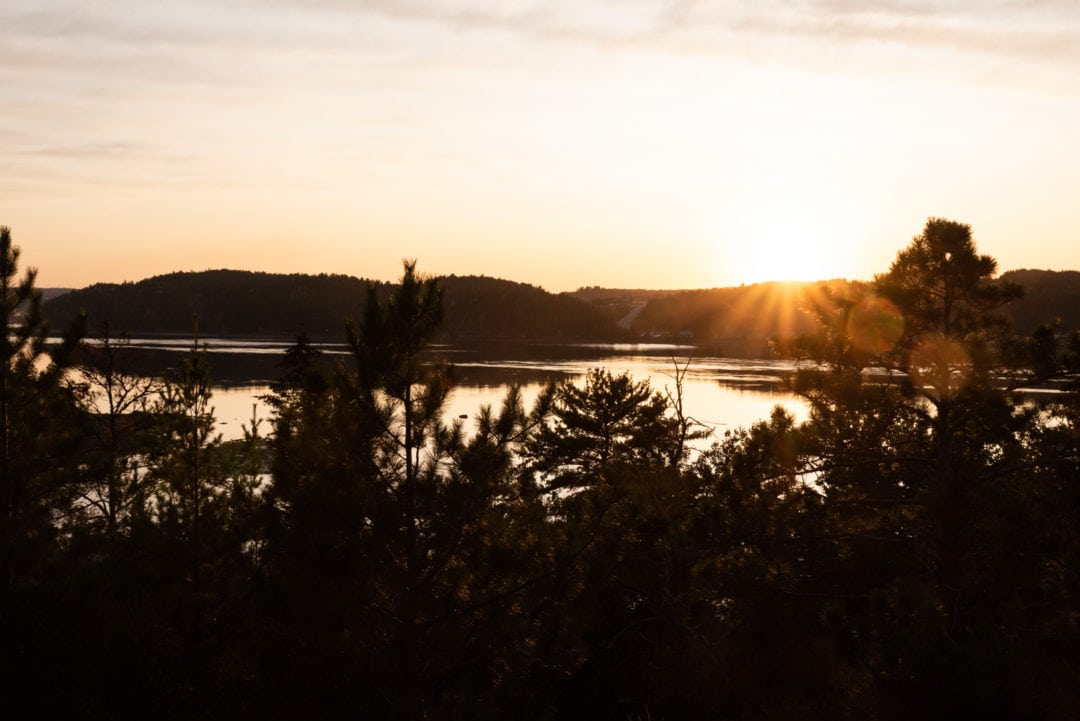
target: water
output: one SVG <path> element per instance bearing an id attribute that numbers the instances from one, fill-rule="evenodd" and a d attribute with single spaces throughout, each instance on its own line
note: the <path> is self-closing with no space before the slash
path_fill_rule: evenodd
<path id="1" fill-rule="evenodd" d="M 528 409 L 549 379 L 580 381 L 591 368 L 604 368 L 616 374 L 627 372 L 636 380 L 647 380 L 655 391 L 675 393 L 676 363 L 681 367 L 689 361 L 683 382 L 684 413 L 713 430 L 718 437 L 726 430 L 749 425 L 768 417 L 775 405 L 782 405 L 800 421 L 807 415 L 805 403 L 785 390 L 782 382 L 794 368 L 790 362 L 774 360 L 748 360 L 706 355 L 693 346 L 664 344 L 564 344 L 505 343 L 470 346 L 437 345 L 432 353 L 454 364 L 455 385 L 446 411 L 448 419 L 462 417 L 467 431 L 475 428 L 475 416 L 484 404 L 498 409 L 509 386 L 518 384 Z M 258 399 L 269 392 L 269 383 L 278 376 L 277 365 L 291 341 L 204 338 L 215 383 L 213 402 L 220 432 L 226 439 L 241 437 L 244 425 L 251 425 L 253 406 L 258 417 L 266 419 L 270 413 L 266 404 Z M 191 339 L 135 338 L 129 343 L 155 372 L 175 366 L 181 352 L 191 348 Z M 337 358 L 348 361 L 344 344 L 318 344 L 332 361 Z M 263 434 L 270 430 L 266 421 L 259 428 Z"/>

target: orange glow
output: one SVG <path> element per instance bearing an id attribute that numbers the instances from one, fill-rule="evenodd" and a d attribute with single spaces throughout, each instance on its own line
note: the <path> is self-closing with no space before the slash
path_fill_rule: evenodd
<path id="1" fill-rule="evenodd" d="M 736 334 L 751 336 L 765 336 L 774 332 L 781 338 L 788 338 L 811 332 L 815 328 L 811 309 L 819 291 L 815 283 L 780 283 L 770 282 L 752 286 L 732 309 L 727 321 Z"/>
<path id="2" fill-rule="evenodd" d="M 858 302 L 850 311 L 847 321 L 847 333 L 854 347 L 865 352 L 880 354 L 890 351 L 900 339 L 904 330 L 904 320 L 902 315 L 893 303 L 886 299 L 875 296 L 867 296 Z"/>

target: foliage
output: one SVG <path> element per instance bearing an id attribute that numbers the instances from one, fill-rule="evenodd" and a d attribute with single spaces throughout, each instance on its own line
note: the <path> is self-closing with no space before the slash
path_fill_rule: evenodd
<path id="1" fill-rule="evenodd" d="M 315 715 L 336 716 L 343 702 L 385 718 L 461 714 L 465 708 L 496 710 L 507 703 L 522 703 L 529 693 L 520 682 L 551 660 L 539 654 L 540 631 L 556 622 L 550 598 L 536 589 L 557 573 L 555 543 L 538 499 L 523 494 L 513 478 L 512 456 L 543 413 L 527 416 L 513 391 L 499 414 L 483 409 L 475 436 L 467 440 L 460 424 L 443 425 L 441 410 L 451 386 L 448 367 L 421 363 L 420 355 L 435 332 L 441 315 L 442 295 L 434 281 L 417 276 L 414 264 L 406 264 L 401 284 L 384 302 L 371 287 L 362 320 L 347 329 L 353 365 L 340 367 L 327 378 L 319 375 L 302 339 L 289 355 L 290 386 L 278 386 L 275 402 L 273 516 L 268 548 L 273 594 L 270 612 L 276 620 L 272 671 L 284 696 L 274 704 Z M 543 648 L 557 655 L 559 642 L 549 638 Z M 480 678 L 499 679 L 492 687 L 476 685 Z"/>
<path id="2" fill-rule="evenodd" d="M 98 327 L 92 343 L 82 344 L 76 366 L 81 405 L 91 411 L 84 416 L 84 432 L 89 440 L 82 490 L 84 517 L 81 524 L 87 528 L 103 525 L 102 533 L 111 537 L 121 532 L 127 518 L 145 507 L 149 484 L 144 482 L 140 452 L 150 444 L 155 425 L 155 404 L 162 390 L 159 379 L 139 375 L 130 370 L 129 337 L 115 335 L 107 322 Z"/>
<path id="3" fill-rule="evenodd" d="M 1018 289 L 994 277 L 994 262 L 977 252 L 969 226 L 934 218 L 872 283 L 828 283 L 800 296 L 813 321 L 786 326 L 806 335 L 774 343 L 801 363 L 793 388 L 808 402 L 809 418 L 801 425 L 779 407 L 768 420 L 726 434 L 710 448 L 682 407 L 680 365 L 668 394 L 602 368 L 545 390 L 530 410 L 514 387 L 499 409 L 483 408 L 467 423 L 444 418 L 454 370 L 430 355 L 451 299 L 407 262 L 399 285 L 367 287 L 345 332 L 349 354 L 333 366 L 301 331 L 270 397 L 274 429 L 264 444 L 254 421 L 241 441 L 223 444 L 214 431 L 209 368 L 197 338 L 174 373 L 153 383 L 128 371 L 125 340 L 105 327 L 81 352 L 79 374 L 68 373 L 75 336 L 49 352 L 32 274 L 15 283 L 17 253 L 5 228 L 0 243 L 0 305 L 8 322 L 0 384 L 4 505 L 0 693 L 19 718 L 663 718 L 718 719 L 953 718 L 1068 719 L 1079 715 L 1078 660 L 1080 401 L 1074 391 L 1035 400 L 1012 391 L 1020 383 L 1076 380 L 1080 343 L 1051 322 L 1019 337 L 1003 319 Z"/>
<path id="4" fill-rule="evenodd" d="M 665 418 L 666 404 L 661 396 L 652 392 L 647 381 L 635 382 L 625 373 L 617 376 L 606 370 L 597 368 L 590 371 L 581 387 L 567 380 L 555 389 L 552 409 L 553 423 L 543 426 L 529 447 L 539 484 L 548 489 L 587 486 L 594 482 L 607 467 L 619 463 L 662 463 L 666 461 L 664 442 L 671 429 Z"/>
<path id="5" fill-rule="evenodd" d="M 1019 643 L 1026 621 L 1001 615 L 1011 593 L 1000 578 L 1033 578 L 1037 560 L 1012 552 L 1017 546 L 1031 550 L 1038 544 L 1032 533 L 1048 519 L 1031 504 L 1048 490 L 1031 480 L 1043 471 L 1032 465 L 1032 431 L 1047 420 L 1035 408 L 1016 403 L 1007 390 L 1015 346 L 1000 308 L 1020 295 L 1018 287 L 993 281 L 994 260 L 976 253 L 969 226 L 934 218 L 872 285 L 822 308 L 822 335 L 791 346 L 816 364 L 799 374 L 795 385 L 812 406 L 804 458 L 824 499 L 821 524 L 833 547 L 833 567 L 823 572 L 841 581 L 828 613 L 842 620 L 841 631 L 858 634 L 845 663 L 844 676 L 858 686 L 872 683 L 873 695 L 848 696 L 849 709 L 860 714 L 908 716 L 934 714 L 1024 717 L 1035 714 L 1030 699 L 1037 693 Z M 876 368 L 890 373 L 882 379 L 865 372 Z"/>

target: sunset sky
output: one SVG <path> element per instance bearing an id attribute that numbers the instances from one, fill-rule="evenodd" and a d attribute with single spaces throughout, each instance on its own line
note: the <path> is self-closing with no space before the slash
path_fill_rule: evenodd
<path id="1" fill-rule="evenodd" d="M 980 249 L 998 258 L 1000 268 L 1080 269 L 1080 3 L 1070 0 L 932 2 L 928 0 L 556 0 L 551 2 L 443 0 L 170 0 L 141 1 L 5 0 L 0 4 L 0 225 L 9 225 L 26 263 L 40 268 L 39 285 L 80 287 L 96 281 L 134 280 L 171 271 L 227 267 L 280 272 L 334 272 L 388 280 L 398 277 L 402 258 L 417 258 L 424 273 L 489 274 L 562 291 L 585 285 L 668 288 L 719 286 L 764 280 L 873 276 L 935 215 L 972 224 Z"/>

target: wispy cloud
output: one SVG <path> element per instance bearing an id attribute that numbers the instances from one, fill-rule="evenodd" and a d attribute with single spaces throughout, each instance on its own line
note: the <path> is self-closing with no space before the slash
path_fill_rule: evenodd
<path id="1" fill-rule="evenodd" d="M 62 164 L 91 167 L 112 167 L 130 161 L 152 168 L 143 177 L 168 182 L 166 168 L 218 154 L 260 168 L 279 146 L 288 147 L 297 166 L 314 150 L 335 162 L 373 172 L 376 158 L 393 165 L 475 157 L 477 151 L 506 156 L 507 149 L 459 137 L 488 110 L 501 110 L 492 92 L 523 98 L 539 77 L 551 87 L 605 81 L 603 63 L 641 57 L 674 58 L 684 69 L 697 60 L 718 65 L 728 60 L 859 76 L 900 75 L 1045 89 L 1075 97 L 1080 94 L 1080 5 L 1071 0 L 935 2 L 927 0 L 518 0 L 158 0 L 153 3 L 89 3 L 70 0 L 8 0 L 0 6 L 0 163 L 18 160 L 24 173 L 56 174 Z"/>
<path id="2" fill-rule="evenodd" d="M 347 0 L 261 0 L 265 2 L 393 18 L 400 21 L 440 24 L 457 31 L 499 31 L 547 41 L 575 41 L 603 47 L 650 47 L 678 51 L 726 53 L 741 48 L 741 42 L 797 37 L 814 42 L 888 42 L 914 47 L 952 48 L 1002 55 L 1021 53 L 1051 62 L 1080 53 L 1080 5 L 1070 0 L 1034 0 L 1030 2 L 1007 2 L 1000 0 L 974 0 L 962 3 L 921 0 L 754 0 L 593 0 L 589 1 L 480 3 L 467 0 L 372 0 L 360 3 Z"/>
<path id="3" fill-rule="evenodd" d="M 548 58 L 551 67 L 582 65 L 580 50 L 618 56 L 663 55 L 689 61 L 724 62 L 728 60 L 865 77 L 908 77 L 917 80 L 986 84 L 1072 96 L 1080 95 L 1080 4 L 1064 0 L 950 2 L 943 0 L 589 0 L 509 0 L 497 3 L 460 0 L 223 0 L 202 8 L 214 21 L 208 26 L 189 23 L 157 27 L 153 33 L 125 30 L 127 42 L 160 35 L 164 42 L 189 42 L 224 53 L 321 53 L 332 49 L 350 57 L 379 58 L 409 72 L 445 65 L 511 69 L 518 58 Z M 245 16 L 259 20 L 245 26 Z"/>
<path id="4" fill-rule="evenodd" d="M 979 61 L 1028 64 L 1066 74 L 1080 73 L 1080 3 L 1062 0 L 1034 0 L 1030 2 L 895 0 L 754 0 L 580 0 L 481 2 L 470 0 L 196 0 L 136 5 L 13 0 L 0 9 L 0 57 L 5 64 L 22 58 L 45 67 L 69 60 L 98 63 L 108 72 L 137 77 L 153 73 L 159 81 L 205 78 L 216 83 L 239 68 L 220 63 L 222 54 L 234 59 L 269 53 L 318 53 L 334 49 L 370 55 L 382 49 L 388 56 L 438 58 L 441 49 L 394 31 L 415 24 L 451 34 L 458 41 L 449 43 L 456 53 L 469 34 L 498 33 L 526 43 L 573 44 L 613 51 L 647 51 L 717 57 L 730 56 L 802 64 L 815 48 L 839 63 L 862 60 L 856 53 L 883 45 L 899 53 L 952 52 Z M 199 62 L 198 53 L 208 54 L 211 62 Z"/>

